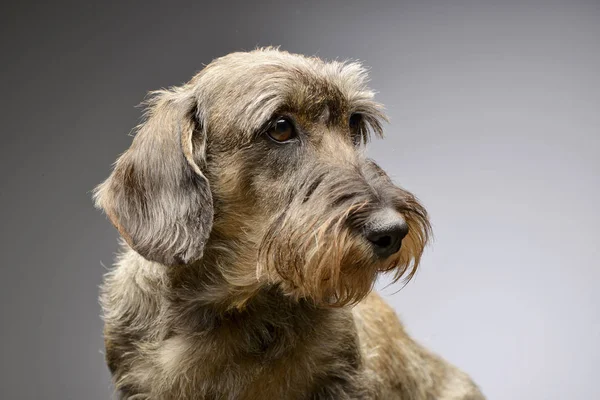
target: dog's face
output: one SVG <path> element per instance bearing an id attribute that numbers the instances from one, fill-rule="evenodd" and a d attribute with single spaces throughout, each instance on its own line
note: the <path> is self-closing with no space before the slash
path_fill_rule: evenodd
<path id="1" fill-rule="evenodd" d="M 373 94 L 365 87 L 365 70 L 358 64 L 326 63 L 317 59 L 267 49 L 246 53 L 235 53 L 214 61 L 183 87 L 157 93 L 150 105 L 146 122 L 142 124 L 130 149 L 119 159 L 112 176 L 96 190 L 97 199 L 130 246 L 148 259 L 169 265 L 194 263 L 200 259 L 204 266 L 216 268 L 229 284 L 238 289 L 276 285 L 285 293 L 296 298 L 307 298 L 322 304 L 340 305 L 360 300 L 369 292 L 379 271 L 395 270 L 398 279 L 409 269 L 409 278 L 417 266 L 430 231 L 426 213 L 411 194 L 393 184 L 384 172 L 362 153 L 371 133 L 381 135 L 382 108 L 372 100 Z"/>

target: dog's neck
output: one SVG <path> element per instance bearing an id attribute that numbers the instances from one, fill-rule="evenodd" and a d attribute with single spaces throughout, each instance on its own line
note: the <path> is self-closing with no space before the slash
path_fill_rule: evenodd
<path id="1" fill-rule="evenodd" d="M 350 311 L 318 306 L 307 300 L 295 300 L 285 296 L 276 286 L 267 286 L 260 289 L 240 307 L 231 307 L 231 304 L 220 301 L 207 301 L 219 297 L 216 293 L 227 289 L 207 285 L 204 292 L 192 290 L 190 286 L 174 291 L 175 295 L 172 299 L 176 317 L 175 325 L 190 334 L 199 334 L 214 342 L 218 346 L 225 346 L 234 354 L 242 354 L 274 359 L 293 349 L 297 343 L 306 341 L 331 320 L 331 315 Z M 190 298 L 191 292 L 196 292 L 196 299 Z"/>

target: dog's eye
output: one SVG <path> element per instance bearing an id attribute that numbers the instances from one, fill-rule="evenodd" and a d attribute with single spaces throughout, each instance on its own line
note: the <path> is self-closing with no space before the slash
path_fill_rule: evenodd
<path id="1" fill-rule="evenodd" d="M 363 141 L 362 122 L 362 115 L 358 113 L 355 113 L 350 116 L 349 123 L 350 131 L 352 138 L 353 143 L 358 146 Z"/>
<path id="2" fill-rule="evenodd" d="M 286 142 L 296 137 L 296 133 L 293 124 L 288 120 L 284 118 L 279 118 L 276 122 L 267 132 L 268 136 L 272 139 L 277 142 Z"/>

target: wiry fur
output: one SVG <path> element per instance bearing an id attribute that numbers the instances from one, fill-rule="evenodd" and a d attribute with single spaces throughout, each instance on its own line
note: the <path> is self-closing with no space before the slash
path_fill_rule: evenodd
<path id="1" fill-rule="evenodd" d="M 412 194 L 395 186 L 374 161 L 366 159 L 357 143 L 366 143 L 371 132 L 382 135 L 382 109 L 366 86 L 366 71 L 357 63 L 329 63 L 268 48 L 246 53 L 234 53 L 216 60 L 181 87 L 155 92 L 147 103 L 148 111 L 130 148 L 119 158 L 111 175 L 95 192 L 96 204 L 105 211 L 124 239 L 122 254 L 103 284 L 101 300 L 104 311 L 106 358 L 121 399 L 483 399 L 481 393 L 465 374 L 420 346 L 407 335 L 394 313 L 371 289 L 378 272 L 393 271 L 396 279 L 413 277 L 430 230 L 426 212 Z M 378 258 L 360 231 L 371 214 L 384 206 L 404 216 L 410 230 L 399 252 L 384 260 Z M 283 115 L 293 120 L 299 135 L 296 141 L 284 145 L 271 142 L 264 134 L 275 117 Z M 360 125 L 350 130 L 348 121 L 353 112 L 361 115 Z"/>

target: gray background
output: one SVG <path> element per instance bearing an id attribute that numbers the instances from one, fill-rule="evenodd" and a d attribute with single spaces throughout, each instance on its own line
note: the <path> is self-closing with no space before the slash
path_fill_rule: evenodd
<path id="1" fill-rule="evenodd" d="M 539 2 L 523 1 L 414 1 L 391 2 L 232 2 L 122 5 L 99 2 L 3 5 L 1 13 L 1 175 L 0 207 L 2 268 L 0 298 L 0 399 L 108 399 L 112 389 L 103 359 L 97 290 L 117 248 L 117 233 L 91 203 L 90 190 L 108 175 L 112 161 L 130 145 L 129 131 L 139 120 L 141 110 L 134 108 L 149 90 L 184 82 L 212 58 L 237 50 L 275 43 L 288 50 L 330 58 L 359 58 L 372 68 L 372 85 L 391 116 L 386 140 L 373 143 L 370 152 L 398 182 L 418 195 L 431 213 L 436 237 L 415 280 L 399 293 L 397 285 L 383 290 L 416 338 L 470 373 L 491 399 L 600 399 L 598 376 L 600 360 L 599 264 L 600 146 L 600 3 L 592 1 Z"/>

